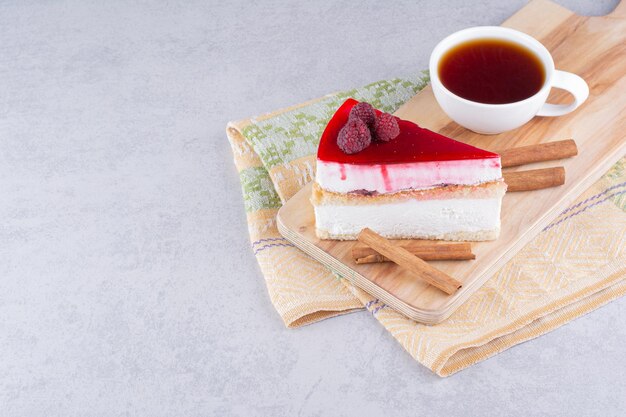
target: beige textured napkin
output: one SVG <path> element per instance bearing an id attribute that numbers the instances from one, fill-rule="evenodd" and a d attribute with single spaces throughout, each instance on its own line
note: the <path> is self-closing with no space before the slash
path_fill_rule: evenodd
<path id="1" fill-rule="evenodd" d="M 385 111 L 392 112 L 427 84 L 427 76 L 423 73 L 413 78 L 382 81 L 357 89 L 331 95 L 257 118 L 229 123 L 227 132 L 241 180 L 253 252 L 259 262 L 273 304 L 287 326 L 296 327 L 365 307 L 414 358 L 440 376 L 447 376 L 512 346 L 554 329 L 626 293 L 626 157 L 622 159 L 560 215 L 495 275 L 444 323 L 428 326 L 410 320 L 335 274 L 296 248 L 278 233 L 275 218 L 280 205 L 314 177 L 316 151 L 320 133 L 338 105 L 348 97 L 364 100 Z"/>

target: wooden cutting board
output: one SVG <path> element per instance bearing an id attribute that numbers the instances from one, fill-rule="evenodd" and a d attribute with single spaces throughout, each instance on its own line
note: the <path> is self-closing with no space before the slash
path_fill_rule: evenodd
<path id="1" fill-rule="evenodd" d="M 355 242 L 321 241 L 316 238 L 313 209 L 309 201 L 311 185 L 307 186 L 286 203 L 279 212 L 277 220 L 279 229 L 284 236 L 307 253 L 396 310 L 415 320 L 429 324 L 439 323 L 449 316 L 553 219 L 626 153 L 626 1 L 622 2 L 610 15 L 598 17 L 583 17 L 547 0 L 534 0 L 506 21 L 503 25 L 528 33 L 543 43 L 552 54 L 557 68 L 578 74 L 586 80 L 590 88 L 589 100 L 572 114 L 556 118 L 536 118 L 516 130 L 493 136 L 484 136 L 465 129 L 450 120 L 437 104 L 430 87 L 425 88 L 396 112 L 397 116 L 461 141 L 492 151 L 574 137 L 580 152 L 576 158 L 561 161 L 534 164 L 533 168 L 564 165 L 566 170 L 566 184 L 560 187 L 530 192 L 508 193 L 503 199 L 501 236 L 497 241 L 472 244 L 476 261 L 432 261 L 433 265 L 461 281 L 464 286 L 455 294 L 449 296 L 437 289 L 422 282 L 393 263 L 356 265 L 349 254 Z M 567 92 L 553 90 L 549 99 L 553 103 L 568 103 Z"/>

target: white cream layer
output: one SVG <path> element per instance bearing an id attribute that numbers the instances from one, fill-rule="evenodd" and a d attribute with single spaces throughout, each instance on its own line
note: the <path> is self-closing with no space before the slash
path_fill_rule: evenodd
<path id="1" fill-rule="evenodd" d="M 420 162 L 401 164 L 369 165 L 346 164 L 317 160 L 316 181 L 324 190 L 340 193 L 346 193 L 361 190 L 382 193 L 391 193 L 411 189 L 425 189 L 447 184 L 472 185 L 498 180 L 502 177 L 500 162 L 499 158 L 476 160 L 462 160 L 431 162 Z"/>
<path id="2" fill-rule="evenodd" d="M 483 199 L 410 200 L 388 204 L 356 205 L 327 205 L 315 206 L 316 227 L 333 235 L 357 235 L 365 226 L 384 236 L 425 236 L 434 237 L 457 232 L 474 232 L 500 229 L 500 218 L 501 196 L 495 198 Z"/>

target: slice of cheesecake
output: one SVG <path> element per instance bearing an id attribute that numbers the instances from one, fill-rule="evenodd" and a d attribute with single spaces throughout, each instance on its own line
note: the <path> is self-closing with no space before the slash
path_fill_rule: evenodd
<path id="1" fill-rule="evenodd" d="M 388 238 L 411 238 L 478 241 L 496 239 L 499 233 L 501 200 L 506 190 L 502 177 L 499 155 L 459 142 L 418 126 L 414 123 L 396 118 L 399 133 L 390 141 L 377 140 L 373 128 L 371 143 L 361 146 L 353 153 L 346 153 L 345 147 L 337 143 L 340 132 L 349 121 L 351 110 L 359 102 L 349 98 L 332 117 L 321 138 L 317 156 L 317 171 L 311 200 L 314 206 L 317 236 L 322 239 L 353 240 L 362 229 L 367 227 Z M 376 109 L 376 118 L 383 114 Z"/>

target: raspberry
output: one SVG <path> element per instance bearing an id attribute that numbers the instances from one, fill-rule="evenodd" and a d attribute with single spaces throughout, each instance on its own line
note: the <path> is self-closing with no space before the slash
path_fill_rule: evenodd
<path id="1" fill-rule="evenodd" d="M 353 107 L 350 112 L 349 118 L 357 118 L 363 121 L 368 127 L 373 130 L 376 117 L 376 114 L 372 105 L 366 102 L 360 102 Z"/>
<path id="2" fill-rule="evenodd" d="M 342 151 L 347 154 L 353 154 L 361 151 L 370 145 L 371 141 L 371 133 L 364 121 L 358 118 L 352 118 L 354 119 L 349 119 L 345 126 L 339 132 L 337 140 L 337 144 Z"/>
<path id="3" fill-rule="evenodd" d="M 377 140 L 387 142 L 395 138 L 399 135 L 400 131 L 397 119 L 392 115 L 388 113 L 383 113 L 376 118 L 374 128 L 374 136 Z"/>

